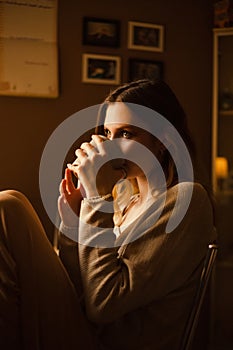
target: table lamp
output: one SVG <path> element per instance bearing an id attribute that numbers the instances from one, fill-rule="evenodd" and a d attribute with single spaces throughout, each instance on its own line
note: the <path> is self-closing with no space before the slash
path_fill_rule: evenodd
<path id="1" fill-rule="evenodd" d="M 215 163 L 215 170 L 218 186 L 219 190 L 223 190 L 223 185 L 225 180 L 228 176 L 228 162 L 226 158 L 224 157 L 217 157 Z"/>

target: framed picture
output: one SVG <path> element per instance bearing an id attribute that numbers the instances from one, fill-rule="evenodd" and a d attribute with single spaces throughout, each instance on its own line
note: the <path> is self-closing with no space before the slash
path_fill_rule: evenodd
<path id="1" fill-rule="evenodd" d="M 146 79 L 144 78 L 151 79 L 162 79 L 163 77 L 163 62 L 159 61 L 150 60 L 136 59 L 129 59 L 129 77 L 130 81 L 132 81 L 140 79 Z"/>
<path id="2" fill-rule="evenodd" d="M 82 63 L 82 81 L 84 82 L 100 84 L 120 84 L 120 57 L 116 56 L 103 55 L 91 54 L 83 54 Z"/>
<path id="3" fill-rule="evenodd" d="M 109 47 L 118 47 L 120 39 L 120 22 L 116 20 L 111 20 L 95 18 L 83 17 L 83 44 L 86 45 L 102 46 Z"/>
<path id="4" fill-rule="evenodd" d="M 129 21 L 128 24 L 128 48 L 131 49 L 162 52 L 164 49 L 164 26 L 160 25 L 147 23 L 137 22 L 133 22 Z"/>

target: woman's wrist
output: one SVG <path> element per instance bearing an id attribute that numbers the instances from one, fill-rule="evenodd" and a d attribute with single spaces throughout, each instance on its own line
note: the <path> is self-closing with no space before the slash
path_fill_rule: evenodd
<path id="1" fill-rule="evenodd" d="M 112 193 L 109 193 L 107 194 L 95 196 L 88 196 L 86 199 L 87 201 L 92 203 L 96 203 L 100 202 L 104 200 L 112 200 Z"/>

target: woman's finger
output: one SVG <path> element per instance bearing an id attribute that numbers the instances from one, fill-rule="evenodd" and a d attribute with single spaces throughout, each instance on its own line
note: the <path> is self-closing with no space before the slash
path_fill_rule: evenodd
<path id="1" fill-rule="evenodd" d="M 66 188 L 69 193 L 71 193 L 76 189 L 74 183 L 73 184 L 72 172 L 71 170 L 67 168 L 65 171 L 65 172 Z"/>
<path id="2" fill-rule="evenodd" d="M 87 153 L 82 149 L 80 148 L 76 150 L 75 153 L 78 158 L 80 162 L 80 164 L 82 160 L 86 159 L 87 155 Z"/>
<path id="3" fill-rule="evenodd" d="M 77 164 L 72 164 L 68 163 L 67 166 L 68 169 L 73 172 L 73 173 L 77 178 L 78 176 L 78 167 L 80 164 L 80 162 L 77 166 Z"/>
<path id="4" fill-rule="evenodd" d="M 61 196 L 63 196 L 67 197 L 68 195 L 67 189 L 66 186 L 66 179 L 62 179 L 62 180 L 59 187 L 59 191 Z"/>
<path id="5" fill-rule="evenodd" d="M 90 143 L 84 142 L 80 147 L 81 150 L 88 156 L 90 156 L 98 150 L 94 147 L 94 145 Z"/>
<path id="6" fill-rule="evenodd" d="M 64 181 L 67 181 L 63 179 L 62 179 L 61 183 L 60 181 L 59 190 L 60 194 L 63 195 L 64 193 L 64 186 L 63 185 Z"/>
<path id="7" fill-rule="evenodd" d="M 107 137 L 102 135 L 97 135 L 95 134 L 91 136 L 92 139 L 96 145 L 99 145 L 105 141 L 109 139 Z"/>

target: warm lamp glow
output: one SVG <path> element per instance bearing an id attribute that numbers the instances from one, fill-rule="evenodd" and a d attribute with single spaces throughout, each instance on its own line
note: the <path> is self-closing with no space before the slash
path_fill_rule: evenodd
<path id="1" fill-rule="evenodd" d="M 215 163 L 216 161 L 215 165 L 216 177 L 219 178 L 227 178 L 228 176 L 228 162 L 226 158 L 224 157 L 217 157 Z"/>

